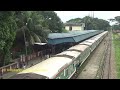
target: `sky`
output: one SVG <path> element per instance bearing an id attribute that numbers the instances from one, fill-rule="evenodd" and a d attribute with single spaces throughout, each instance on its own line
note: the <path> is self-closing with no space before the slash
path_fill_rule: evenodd
<path id="1" fill-rule="evenodd" d="M 71 19 L 76 18 L 82 18 L 89 15 L 92 16 L 92 13 L 93 11 L 55 11 L 59 17 L 60 17 L 63 22 L 65 22 Z M 100 19 L 103 19 L 108 21 L 108 19 L 114 18 L 116 16 L 120 16 L 120 11 L 94 11 L 94 16 L 96 19 L 96 17 Z M 115 23 L 110 23 L 111 25 Z"/>

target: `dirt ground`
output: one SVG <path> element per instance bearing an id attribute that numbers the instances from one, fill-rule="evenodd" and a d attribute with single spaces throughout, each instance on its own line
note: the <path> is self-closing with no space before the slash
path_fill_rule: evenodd
<path id="1" fill-rule="evenodd" d="M 91 56 L 87 59 L 88 61 L 87 65 L 86 65 L 82 71 L 77 78 L 78 79 L 96 79 L 97 77 L 98 71 L 100 67 L 101 63 L 103 59 L 104 53 L 106 49 L 107 42 L 105 44 L 104 43 L 105 39 L 107 41 L 109 40 L 109 37 L 106 37 L 94 51 Z M 112 79 L 116 79 L 116 69 L 115 64 L 114 53 L 114 49 L 112 44 L 111 57 L 111 72 L 110 76 L 111 74 L 110 78 Z"/>
<path id="2" fill-rule="evenodd" d="M 113 41 L 112 34 L 111 32 L 109 35 L 109 41 L 110 45 L 108 50 L 107 53 L 106 61 L 103 75 L 103 79 L 117 79 L 117 73 L 116 69 L 115 56 L 114 46 L 112 45 L 114 45 L 112 41 Z"/>
<path id="3" fill-rule="evenodd" d="M 113 42 L 112 33 L 110 33 L 111 35 L 110 34 L 111 40 L 110 44 L 111 42 L 111 60 L 110 58 L 111 62 L 110 60 L 111 64 L 110 62 L 111 69 L 110 67 L 111 71 L 110 69 L 111 72 L 110 75 L 110 79 L 117 79 L 117 73 L 116 69 L 117 71 L 116 67 L 115 56 L 115 51 Z"/>

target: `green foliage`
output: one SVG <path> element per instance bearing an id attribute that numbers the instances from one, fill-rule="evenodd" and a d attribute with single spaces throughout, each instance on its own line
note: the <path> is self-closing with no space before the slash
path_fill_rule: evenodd
<path id="1" fill-rule="evenodd" d="M 88 30 L 94 29 L 95 30 L 107 30 L 108 27 L 110 27 L 109 22 L 102 19 L 94 18 L 92 18 L 87 16 L 83 18 L 83 22 L 85 23 L 85 29 Z"/>
<path id="2" fill-rule="evenodd" d="M 27 46 L 28 54 L 32 53 L 32 45 L 36 42 L 47 42 L 47 37 L 50 32 L 65 32 L 67 31 L 63 30 L 63 23 L 54 11 L 4 11 L 6 12 L 2 11 L 0 13 L 0 66 L 2 66 L 8 64 L 10 62 L 11 54 L 11 49 L 13 52 L 13 49 L 19 52 L 21 52 L 16 55 L 17 58 L 19 56 L 17 55 L 24 54 L 25 52 L 25 41 L 29 42 L 28 43 L 28 48 Z M 20 50 L 17 49 L 19 48 Z M 12 46 L 12 50 L 11 48 Z"/>
<path id="3" fill-rule="evenodd" d="M 112 29 L 115 30 L 120 30 L 120 16 L 116 16 L 116 17 L 113 18 L 115 19 L 108 19 L 112 22 L 118 22 L 116 23 L 113 25 L 112 24 Z"/>
<path id="4" fill-rule="evenodd" d="M 19 43 L 23 42 L 24 45 L 26 40 L 29 44 L 30 45 L 34 44 L 36 42 L 43 42 L 41 41 L 46 42 L 42 40 L 47 37 L 47 36 L 50 31 L 47 27 L 49 26 L 45 25 L 45 21 L 44 18 L 39 12 L 35 11 L 19 11 L 21 12 L 17 12 L 16 15 L 16 19 L 18 27 L 16 40 L 15 40 L 14 44 L 15 42 L 14 46 L 18 46 Z M 43 28 L 45 28 L 46 26 L 47 30 Z M 48 33 L 45 32 L 47 31 Z M 25 33 L 25 38 L 24 36 Z M 38 38 L 41 37 L 43 38 Z"/>
<path id="5" fill-rule="evenodd" d="M 87 16 L 83 17 L 85 18 L 78 18 L 72 19 L 66 22 L 72 22 L 81 23 L 85 23 L 85 30 L 108 30 L 108 29 L 110 26 L 108 21 L 102 19 L 94 18 Z"/>
<path id="6" fill-rule="evenodd" d="M 17 11 L 16 14 L 16 19 L 18 27 L 16 40 L 15 41 L 16 45 L 18 42 L 18 45 L 21 40 L 24 44 L 24 38 L 20 38 L 23 37 L 23 33 L 21 32 L 25 32 L 26 38 L 25 36 L 25 40 L 29 42 L 29 44 L 32 44 L 36 42 L 47 42 L 47 40 L 46 40 L 49 33 L 52 32 L 62 32 L 63 27 L 63 23 L 62 22 L 55 12 L 51 11 Z"/>
<path id="7" fill-rule="evenodd" d="M 76 18 L 74 19 L 70 19 L 68 22 L 67 20 L 67 24 L 69 22 L 78 22 L 76 23 L 80 22 L 79 23 L 83 20 L 80 18 Z"/>
<path id="8" fill-rule="evenodd" d="M 116 16 L 115 18 L 115 22 L 116 20 L 119 25 L 120 23 L 120 16 Z"/>
<path id="9" fill-rule="evenodd" d="M 119 47 L 120 43 L 120 40 L 119 42 L 120 36 L 117 34 L 113 34 L 113 40 L 115 51 L 115 58 L 117 70 L 117 75 L 119 79 L 120 77 L 120 58 L 119 60 L 120 56 L 120 45 Z"/>
<path id="10" fill-rule="evenodd" d="M 5 64 L 9 63 L 11 55 L 10 53 L 10 49 L 12 46 L 16 33 L 15 34 L 17 26 L 16 24 L 15 17 L 15 12 L 11 11 L 1 11 L 0 14 L 0 66 L 7 65 Z"/>
<path id="11" fill-rule="evenodd" d="M 42 14 L 45 19 L 45 21 L 52 33 L 53 32 L 62 32 L 63 24 L 63 23 L 60 18 L 59 18 L 55 12 L 51 11 L 41 11 L 40 13 Z"/>
<path id="12" fill-rule="evenodd" d="M 68 30 L 67 30 L 63 28 L 62 31 L 64 33 L 68 33 Z"/>
<path id="13" fill-rule="evenodd" d="M 114 25 L 111 27 L 115 30 L 120 30 L 120 25 Z"/>

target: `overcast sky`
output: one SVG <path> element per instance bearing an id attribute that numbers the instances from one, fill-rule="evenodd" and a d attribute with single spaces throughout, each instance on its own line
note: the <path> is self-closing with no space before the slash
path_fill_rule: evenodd
<path id="1" fill-rule="evenodd" d="M 93 11 L 55 11 L 59 17 L 60 17 L 63 22 L 65 22 L 73 18 L 79 18 L 77 17 L 82 18 L 86 16 L 91 15 L 92 15 L 92 13 Z M 95 17 L 96 17 L 100 19 L 109 20 L 107 19 L 114 18 L 116 16 L 120 16 L 120 11 L 94 11 L 94 18 Z M 112 22 L 111 24 L 113 24 Z"/>

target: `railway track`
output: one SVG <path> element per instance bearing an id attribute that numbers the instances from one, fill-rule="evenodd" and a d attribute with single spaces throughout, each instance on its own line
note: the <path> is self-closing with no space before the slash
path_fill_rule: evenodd
<path id="1" fill-rule="evenodd" d="M 111 37 L 111 32 L 109 32 L 108 37 L 108 39 L 106 43 L 107 45 L 106 44 L 106 49 L 104 51 L 104 56 L 103 56 L 100 64 L 99 67 L 98 71 L 95 77 L 95 79 L 111 79 L 111 43 L 112 37 L 111 39 L 112 35 Z"/>
<path id="2" fill-rule="evenodd" d="M 104 62 L 105 60 L 103 71 L 104 69 L 103 74 L 101 79 L 110 79 L 111 77 L 111 31 L 109 34 L 109 38 L 107 48 L 105 57 Z"/>
<path id="3" fill-rule="evenodd" d="M 109 62 L 108 73 L 108 79 L 112 78 L 111 77 L 111 38 L 110 40 L 109 43 L 110 41 L 109 45 L 109 49 L 108 53 L 110 54 L 108 54 L 109 58 Z"/>

